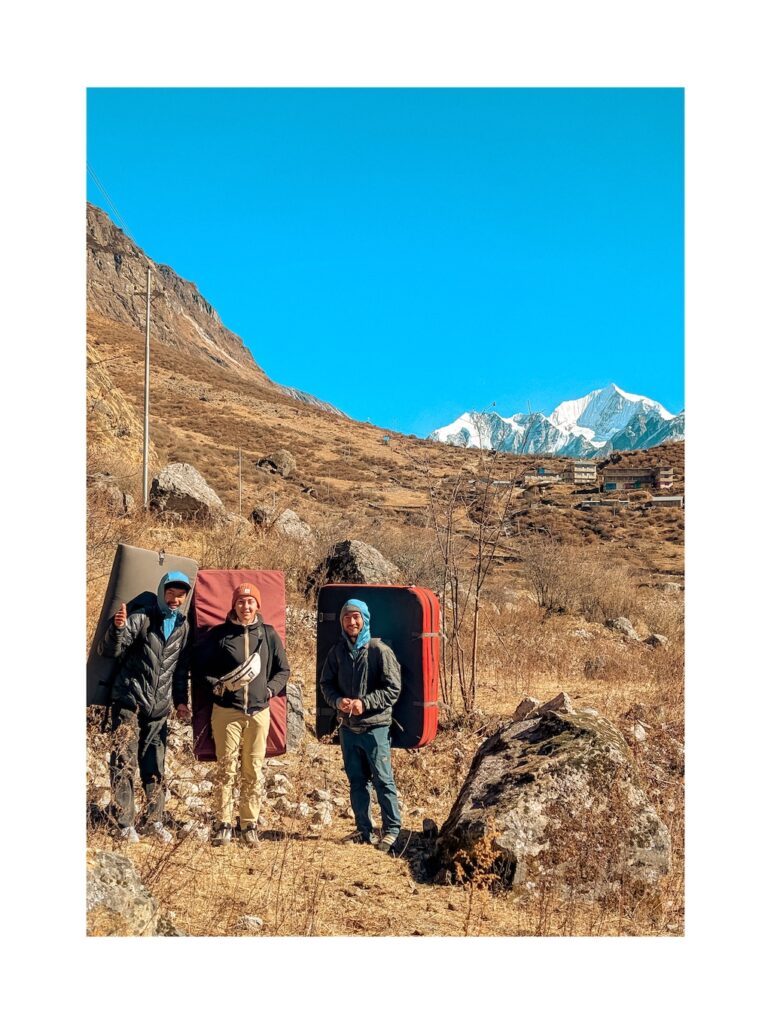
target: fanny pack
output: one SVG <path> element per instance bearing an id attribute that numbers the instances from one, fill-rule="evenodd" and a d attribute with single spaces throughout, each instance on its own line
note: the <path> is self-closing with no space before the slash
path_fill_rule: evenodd
<path id="1" fill-rule="evenodd" d="M 227 690 L 235 691 L 248 686 L 259 674 L 261 667 L 261 660 L 259 651 L 255 650 L 251 656 L 243 663 L 224 676 L 219 679 L 216 689 L 223 693 Z"/>

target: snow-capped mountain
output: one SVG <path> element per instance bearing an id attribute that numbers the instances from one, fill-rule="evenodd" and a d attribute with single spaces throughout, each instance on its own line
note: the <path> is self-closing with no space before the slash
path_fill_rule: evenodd
<path id="1" fill-rule="evenodd" d="M 466 447 L 492 448 L 519 454 L 549 454 L 577 458 L 589 458 L 603 456 L 616 449 L 649 448 L 667 441 L 684 439 L 684 413 L 675 416 L 654 400 L 625 392 L 612 383 L 581 398 L 563 402 L 547 417 L 541 413 L 519 414 L 503 417 L 493 412 L 465 412 L 451 424 L 433 431 L 429 439 Z"/>

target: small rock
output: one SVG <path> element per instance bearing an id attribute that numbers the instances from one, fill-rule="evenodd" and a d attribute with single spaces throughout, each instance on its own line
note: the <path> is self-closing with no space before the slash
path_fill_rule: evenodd
<path id="1" fill-rule="evenodd" d="M 333 816 L 331 808 L 329 804 L 322 804 L 313 814 L 312 820 L 315 824 L 319 824 L 325 826 L 331 823 L 333 819 Z"/>
<path id="2" fill-rule="evenodd" d="M 668 645 L 669 641 L 666 636 L 659 634 L 650 634 L 643 643 L 652 647 L 662 647 Z"/>
<path id="3" fill-rule="evenodd" d="M 641 640 L 631 623 L 626 617 L 618 617 L 618 618 L 606 620 L 605 624 L 608 628 L 621 633 L 628 638 L 637 641 Z"/>
<path id="4" fill-rule="evenodd" d="M 205 801 L 199 796 L 196 795 L 185 798 L 184 802 L 186 807 L 191 810 L 205 810 L 207 805 Z"/>
<path id="5" fill-rule="evenodd" d="M 257 932 L 263 928 L 264 921 L 260 917 L 251 915 L 245 915 L 239 919 L 237 926 L 251 932 Z"/>
<path id="6" fill-rule="evenodd" d="M 586 629 L 581 628 L 577 628 L 572 631 L 571 635 L 576 637 L 582 639 L 589 641 L 594 639 L 594 635 Z"/>
<path id="7" fill-rule="evenodd" d="M 329 803 L 332 801 L 332 797 L 329 791 L 316 788 L 309 795 L 310 799 L 324 803 Z"/>
<path id="8" fill-rule="evenodd" d="M 647 738 L 646 732 L 643 726 L 640 722 L 636 722 L 632 729 L 631 735 L 635 743 L 641 744 L 645 742 Z"/>
<path id="9" fill-rule="evenodd" d="M 539 706 L 539 702 L 535 699 L 531 697 L 525 697 L 518 705 L 514 713 L 512 720 L 515 722 L 519 722 L 531 717 L 532 712 Z"/>

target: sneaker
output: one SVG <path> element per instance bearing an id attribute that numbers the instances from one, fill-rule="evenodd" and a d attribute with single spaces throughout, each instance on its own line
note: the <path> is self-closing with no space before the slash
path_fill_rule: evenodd
<path id="1" fill-rule="evenodd" d="M 212 838 L 212 845 L 217 846 L 225 845 L 230 843 L 232 836 L 232 826 L 225 823 L 220 823 L 215 829 Z"/>
<path id="2" fill-rule="evenodd" d="M 240 831 L 241 841 L 250 846 L 258 846 L 260 842 L 258 831 L 256 825 L 250 825 Z"/>
<path id="3" fill-rule="evenodd" d="M 398 839 L 398 833 L 385 833 L 376 846 L 377 850 L 384 853 L 388 853 L 392 851 L 394 845 Z"/>
<path id="4" fill-rule="evenodd" d="M 139 843 L 139 837 L 135 828 L 131 826 L 129 827 L 124 827 L 119 830 L 117 837 L 121 842 L 130 843 Z"/>
<path id="5" fill-rule="evenodd" d="M 375 837 L 371 834 L 363 834 L 357 831 L 348 836 L 343 841 L 348 844 L 365 845 L 374 845 L 377 841 Z"/>
<path id="6" fill-rule="evenodd" d="M 145 834 L 165 844 L 171 843 L 173 839 L 173 834 L 159 821 L 149 823 L 144 830 Z"/>

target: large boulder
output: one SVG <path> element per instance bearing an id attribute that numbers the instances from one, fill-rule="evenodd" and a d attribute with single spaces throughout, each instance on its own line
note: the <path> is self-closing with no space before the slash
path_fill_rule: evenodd
<path id="1" fill-rule="evenodd" d="M 285 478 L 296 472 L 296 460 L 290 452 L 284 449 L 280 449 L 272 454 L 258 460 L 256 465 L 270 472 L 276 473 Z"/>
<path id="2" fill-rule="evenodd" d="M 161 912 L 156 901 L 145 887 L 128 858 L 106 851 L 87 851 L 87 883 L 86 894 L 87 916 L 87 934 L 98 936 L 137 936 L 180 935 L 168 917 Z"/>
<path id="3" fill-rule="evenodd" d="M 316 568 L 311 575 L 307 590 L 318 589 L 322 584 L 331 583 L 391 584 L 397 582 L 401 571 L 375 548 L 359 540 L 345 540 L 336 544 L 329 555 Z"/>
<path id="4" fill-rule="evenodd" d="M 224 512 L 224 506 L 218 495 L 209 487 L 204 478 L 193 466 L 183 463 L 170 463 L 152 481 L 149 506 L 159 512 L 173 513 L 185 518 L 210 518 L 222 519 Z"/>
<path id="5" fill-rule="evenodd" d="M 671 838 L 641 789 L 631 753 L 620 732 L 593 709 L 574 710 L 563 693 L 547 708 L 543 705 L 532 709 L 532 700 L 484 742 L 475 755 L 466 780 L 440 832 L 430 867 L 440 881 L 462 881 L 479 873 L 506 886 L 540 881 L 598 897 L 621 883 L 647 887 L 671 869 Z"/>

